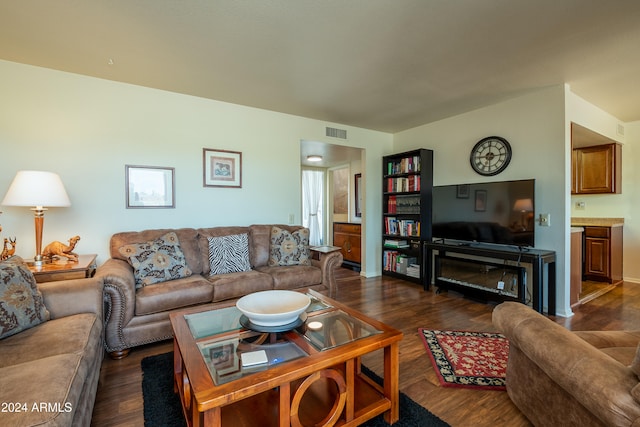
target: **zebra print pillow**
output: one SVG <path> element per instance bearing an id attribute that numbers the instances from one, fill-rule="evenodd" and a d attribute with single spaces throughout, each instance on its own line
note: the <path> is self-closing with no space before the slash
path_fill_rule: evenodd
<path id="1" fill-rule="evenodd" d="M 237 272 L 250 271 L 251 269 L 249 258 L 248 234 L 242 234 L 214 237 L 208 237 L 209 251 L 210 275 L 223 274 Z"/>

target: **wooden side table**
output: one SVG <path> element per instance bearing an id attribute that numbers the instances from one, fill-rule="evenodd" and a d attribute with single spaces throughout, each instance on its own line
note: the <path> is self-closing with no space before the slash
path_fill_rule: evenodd
<path id="1" fill-rule="evenodd" d="M 320 254 L 326 254 L 337 251 L 339 251 L 342 249 L 340 247 L 334 246 L 325 245 L 323 246 L 316 246 L 310 247 L 311 254 L 311 258 L 315 260 L 319 260 L 320 258 Z"/>
<path id="2" fill-rule="evenodd" d="M 70 261 L 63 257 L 39 266 L 34 265 L 27 260 L 28 267 L 34 275 L 37 283 L 41 283 L 54 281 L 92 277 L 95 274 L 97 254 L 87 254 L 85 255 L 79 255 L 77 262 Z"/>

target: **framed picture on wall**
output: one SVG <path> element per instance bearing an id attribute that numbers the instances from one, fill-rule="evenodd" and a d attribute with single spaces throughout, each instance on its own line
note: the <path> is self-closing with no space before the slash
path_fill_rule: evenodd
<path id="1" fill-rule="evenodd" d="M 209 149 L 203 148 L 203 187 L 217 187 L 242 188 L 242 153 L 233 151 Z"/>
<path id="2" fill-rule="evenodd" d="M 349 212 L 349 175 L 350 177 L 348 166 L 343 168 L 332 170 L 333 184 L 333 211 L 334 215 L 347 215 Z M 345 216 L 344 221 L 348 220 Z"/>
<path id="3" fill-rule="evenodd" d="M 175 183 L 174 168 L 169 167 L 139 166 L 125 165 L 126 205 L 127 208 L 175 208 Z"/>

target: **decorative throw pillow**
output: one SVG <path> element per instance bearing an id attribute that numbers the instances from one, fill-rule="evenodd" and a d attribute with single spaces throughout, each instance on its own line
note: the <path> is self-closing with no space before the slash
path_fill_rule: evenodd
<path id="1" fill-rule="evenodd" d="M 183 251 L 181 250 L 178 238 L 175 232 L 170 232 L 155 240 L 141 243 L 128 244 L 120 248 L 119 252 L 126 257 L 134 269 L 134 276 L 137 289 L 138 288 L 157 283 L 180 278 L 188 277 L 193 273 L 187 265 Z"/>
<path id="2" fill-rule="evenodd" d="M 44 304 L 43 297 L 38 289 L 33 275 L 20 257 L 16 256 L 0 262 L 0 339 L 10 336 L 49 320 L 50 314 Z"/>
<path id="3" fill-rule="evenodd" d="M 209 253 L 210 275 L 223 274 L 237 272 L 250 271 L 251 269 L 249 258 L 248 234 L 242 234 L 214 237 L 208 237 Z"/>
<path id="4" fill-rule="evenodd" d="M 299 265 L 311 265 L 309 243 L 309 230 L 306 228 L 299 229 L 292 233 L 274 225 L 271 231 L 269 266 L 276 266 Z"/>

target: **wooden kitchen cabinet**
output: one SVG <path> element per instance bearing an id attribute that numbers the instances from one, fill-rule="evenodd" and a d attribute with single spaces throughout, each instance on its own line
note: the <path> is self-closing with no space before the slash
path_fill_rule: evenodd
<path id="1" fill-rule="evenodd" d="M 361 224 L 353 223 L 345 223 L 337 222 L 333 224 L 333 245 L 341 248 L 341 252 L 343 256 L 345 264 L 351 265 L 356 267 L 360 267 L 361 261 Z"/>
<path id="2" fill-rule="evenodd" d="M 586 194 L 621 193 L 622 149 L 621 144 L 616 143 L 602 145 L 578 148 L 572 149 L 572 194 Z"/>
<path id="3" fill-rule="evenodd" d="M 585 238 L 585 256 L 584 275 L 587 280 L 601 281 L 610 283 L 614 283 L 622 280 L 622 262 L 623 254 L 622 249 L 623 245 L 622 234 L 622 226 L 612 227 L 601 227 L 589 226 L 584 228 Z"/>

